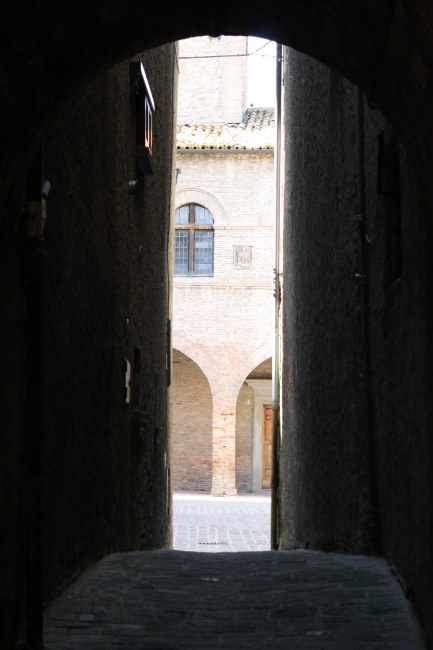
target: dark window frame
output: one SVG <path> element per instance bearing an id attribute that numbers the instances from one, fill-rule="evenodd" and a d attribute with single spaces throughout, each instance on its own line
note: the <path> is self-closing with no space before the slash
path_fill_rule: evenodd
<path id="1" fill-rule="evenodd" d="M 180 206 L 176 211 L 176 215 L 179 209 L 188 207 L 188 224 L 179 224 L 175 223 L 175 239 L 176 237 L 176 232 L 188 232 L 188 273 L 176 273 L 176 269 L 173 274 L 177 277 L 213 277 L 214 273 L 214 252 L 215 248 L 214 233 L 214 221 L 212 213 L 203 205 L 196 203 L 191 203 Z M 201 231 L 212 232 L 212 242 L 211 253 L 212 257 L 211 264 L 212 265 L 211 272 L 205 274 L 196 272 L 196 233 Z M 196 224 L 196 207 L 207 210 L 212 220 L 212 223 L 206 224 Z"/>
<path id="2" fill-rule="evenodd" d="M 135 80 L 136 114 L 136 157 L 137 163 L 141 171 L 145 174 L 154 174 L 153 149 L 153 123 L 154 119 L 155 105 L 148 80 L 142 63 L 138 61 L 131 64 L 131 71 Z"/>

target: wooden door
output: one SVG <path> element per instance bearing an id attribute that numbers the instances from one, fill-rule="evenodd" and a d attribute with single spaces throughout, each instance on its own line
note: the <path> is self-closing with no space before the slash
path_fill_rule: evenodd
<path id="1" fill-rule="evenodd" d="M 263 405 L 263 415 L 262 438 L 262 488 L 271 488 L 272 470 L 272 441 L 273 419 L 273 410 L 272 405 Z"/>

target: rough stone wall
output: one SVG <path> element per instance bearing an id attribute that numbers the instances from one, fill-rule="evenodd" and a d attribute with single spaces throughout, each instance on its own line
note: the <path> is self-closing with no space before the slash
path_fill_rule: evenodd
<path id="1" fill-rule="evenodd" d="M 43 300 L 43 327 L 44 331 L 42 404 L 43 420 L 43 543 L 44 595 L 46 599 L 94 559 L 114 550 L 162 547 L 168 540 L 166 473 L 167 426 L 166 325 L 168 313 L 167 269 L 173 151 L 173 105 L 176 83 L 174 48 L 171 44 L 158 51 L 148 51 L 143 58 L 157 107 L 154 128 L 154 176 L 145 177 L 137 196 L 128 196 L 128 182 L 137 177 L 135 166 L 135 99 L 127 63 L 121 64 L 82 89 L 62 110 L 45 134 L 45 176 L 52 182 L 46 230 L 47 254 Z M 26 408 L 24 321 L 26 317 L 25 284 L 19 280 L 23 272 L 10 240 L 0 259 L 9 266 L 3 280 L 10 297 L 1 319 L 15 329 L 15 337 L 2 340 L 4 359 L 16 358 L 8 373 L 9 395 L 1 430 L 10 431 L 11 439 L 3 455 L 10 498 L 2 500 L 1 516 L 3 565 L 1 586 L 2 632 L 0 646 L 10 649 L 17 637 L 17 628 L 25 619 L 25 572 L 26 556 L 23 525 L 30 502 L 26 502 L 26 490 L 35 491 L 36 486 L 23 482 L 28 441 L 22 441 Z M 131 406 L 124 403 L 124 357 L 130 358 L 135 374 Z M 134 408 L 144 411 L 144 422 L 140 425 L 134 422 Z M 134 363 L 134 348 L 141 348 L 141 370 Z"/>
<path id="2" fill-rule="evenodd" d="M 173 439 L 172 460 L 171 458 L 173 489 L 188 490 L 210 491 L 212 480 L 212 398 L 209 384 L 205 376 L 198 366 L 184 354 L 174 350 L 173 357 L 172 421 Z"/>
<path id="3" fill-rule="evenodd" d="M 46 136 L 45 173 L 52 183 L 47 230 L 48 256 L 44 310 L 45 352 L 44 512 L 44 553 L 47 594 L 93 559 L 113 550 L 161 547 L 167 543 L 167 494 L 166 490 L 167 430 L 166 324 L 168 315 L 167 271 L 172 149 L 174 48 L 169 46 L 142 56 L 156 105 L 154 128 L 154 175 L 145 176 L 135 195 L 128 195 L 128 181 L 137 178 L 135 155 L 135 96 L 127 62 L 118 66 L 86 88 L 70 102 Z M 132 380 L 130 404 L 125 403 L 125 358 L 131 363 Z"/>
<path id="4" fill-rule="evenodd" d="M 180 69 L 179 74 L 179 84 L 187 84 L 191 92 L 180 93 L 178 104 L 178 123 L 237 123 L 241 122 L 246 103 L 246 70 L 247 60 L 245 56 L 247 48 L 247 38 L 236 36 L 222 36 L 218 38 L 207 36 L 183 40 L 179 44 Z M 201 58 L 205 53 L 207 58 Z"/>
<path id="5" fill-rule="evenodd" d="M 168 306 L 167 281 L 167 245 L 170 216 L 170 193 L 172 149 L 174 46 L 146 53 L 143 60 L 156 105 L 154 128 L 154 175 L 145 176 L 135 196 L 128 194 L 128 182 L 137 177 L 135 158 L 135 96 L 127 62 L 116 67 L 79 94 L 52 126 L 46 138 L 46 174 L 53 184 L 47 230 L 48 261 L 45 301 L 46 436 L 44 442 L 45 482 L 45 564 L 48 569 L 47 590 L 96 557 L 115 549 L 160 547 L 167 542 L 166 452 L 167 448 L 166 400 L 167 384 L 165 365 Z M 131 404 L 125 404 L 125 358 L 132 364 Z M 143 423 L 136 422 L 142 411 Z"/>
<path id="6" fill-rule="evenodd" d="M 253 410 L 254 392 L 252 388 L 244 383 L 239 393 L 236 405 L 236 487 L 239 492 L 251 492 L 252 488 L 252 466 L 253 444 Z"/>
<path id="7" fill-rule="evenodd" d="M 328 69 L 296 52 L 286 55 L 286 89 L 287 159 L 285 220 L 283 329 L 284 333 L 282 479 L 282 547 L 299 546 L 353 552 L 383 552 L 402 575 L 431 642 L 433 613 L 431 589 L 433 568 L 431 512 L 433 495 L 431 425 L 432 356 L 428 335 L 431 331 L 431 254 L 425 219 L 402 151 L 381 115 L 364 104 L 365 122 L 366 261 L 362 262 L 357 216 L 359 212 L 356 137 L 356 89 Z M 384 144 L 382 162 L 378 167 L 378 135 L 383 132 Z M 367 272 L 365 283 L 353 279 L 354 274 Z M 364 338 L 364 316 L 370 330 Z M 365 383 L 368 368 L 370 391 Z M 364 303 L 363 286 L 368 292 Z"/>
<path id="8" fill-rule="evenodd" d="M 1 387 L 0 407 L 1 411 L 0 424 L 2 451 L 0 455 L 0 480 L 2 497 L 0 501 L 0 525 L 2 531 L 0 545 L 0 551 L 2 578 L 0 582 L 0 628 L 2 632 L 0 640 L 0 647 L 9 649 L 14 641 L 20 618 L 20 603 L 22 599 L 22 587 L 24 580 L 24 568 L 22 560 L 23 542 L 21 526 L 21 497 L 22 485 L 20 449 L 21 438 L 24 425 L 24 398 L 23 383 L 25 361 L 23 352 L 24 334 L 24 288 L 21 280 L 21 264 L 15 248 L 15 232 L 13 237 L 2 239 L 0 253 L 1 293 L 4 301 L 1 310 L 2 316 L 0 320 L 0 352 L 2 361 L 0 365 Z"/>
<path id="9" fill-rule="evenodd" d="M 283 465 L 283 547 L 303 545 L 315 548 L 361 551 L 373 549 L 369 528 L 371 501 L 368 464 L 369 457 L 364 390 L 360 377 L 363 367 L 361 307 L 359 286 L 351 277 L 359 270 L 358 251 L 355 132 L 352 117 L 355 111 L 355 89 L 330 70 L 295 52 L 286 50 L 286 113 L 288 122 L 286 148 L 286 208 L 284 254 L 284 303 L 283 316 L 284 360 L 282 377 Z"/>
<path id="10" fill-rule="evenodd" d="M 369 228 L 371 241 L 370 266 L 371 288 L 370 292 L 371 314 L 372 371 L 376 444 L 376 464 L 380 533 L 384 555 L 396 566 L 406 585 L 408 595 L 414 603 L 425 632 L 428 648 L 433 648 L 433 521 L 431 515 L 433 511 L 433 405 L 431 397 L 433 388 L 433 359 L 431 339 L 433 328 L 432 264 L 433 260 L 432 240 L 429 234 L 428 214 L 419 196 L 404 150 L 395 146 L 389 133 L 385 132 L 385 152 L 388 156 L 394 151 L 399 164 L 400 194 L 394 192 L 393 171 L 385 166 L 383 190 L 389 193 L 376 198 L 372 187 L 368 209 L 372 219 Z M 396 219 L 400 230 L 396 234 Z"/>

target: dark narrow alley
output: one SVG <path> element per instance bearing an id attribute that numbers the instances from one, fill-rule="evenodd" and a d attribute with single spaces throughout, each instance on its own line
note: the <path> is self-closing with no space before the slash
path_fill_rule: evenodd
<path id="1" fill-rule="evenodd" d="M 128 648 L 271 648 L 361 650 L 433 650 L 433 8 L 431 0 L 272 0 L 245 4 L 235 0 L 162 0 L 157 4 L 145 0 L 3 0 L 0 9 L 0 495 L 0 650 Z M 277 153 L 281 220 L 281 267 L 275 266 L 275 308 L 281 328 L 274 355 L 278 359 L 280 419 L 265 409 L 265 422 L 272 422 L 272 459 L 252 455 L 256 470 L 246 475 L 246 453 L 235 455 L 235 399 L 243 380 L 269 358 L 269 353 L 240 360 L 236 376 L 210 362 L 207 372 L 214 415 L 206 444 L 205 485 L 215 475 L 212 495 L 236 494 L 236 481 L 251 490 L 260 478 L 273 489 L 273 538 L 278 551 L 230 555 L 173 551 L 172 491 L 175 484 L 173 432 L 173 274 L 176 204 L 176 99 L 180 66 L 178 40 L 196 36 L 213 40 L 232 35 L 260 36 L 280 44 L 278 88 L 282 96 Z M 226 206 L 209 199 L 208 212 L 188 208 L 188 223 L 178 223 L 179 241 L 192 242 L 197 230 L 209 271 L 211 242 L 217 247 L 227 233 Z M 250 219 L 223 254 L 224 265 L 243 278 L 257 274 L 258 247 Z M 202 204 L 190 181 L 182 190 L 191 206 Z M 186 444 L 187 460 L 177 481 L 186 481 L 195 450 Z M 236 132 L 249 129 L 248 114 L 237 123 Z M 224 172 L 237 191 L 240 174 Z M 223 388 L 230 389 L 231 401 L 217 400 Z M 227 289 L 214 277 L 210 280 L 221 295 Z M 270 424 L 261 446 L 270 450 Z M 186 294 L 196 280 L 185 273 Z M 208 313 L 199 300 L 197 320 Z M 224 310 L 236 320 L 237 304 Z M 219 328 L 209 317 L 208 330 Z"/>

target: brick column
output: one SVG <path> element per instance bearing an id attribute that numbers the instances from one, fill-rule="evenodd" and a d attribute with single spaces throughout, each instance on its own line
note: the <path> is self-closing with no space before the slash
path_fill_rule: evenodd
<path id="1" fill-rule="evenodd" d="M 214 401 L 213 410 L 212 439 L 212 487 L 211 492 L 214 496 L 231 495 L 237 495 L 236 483 L 235 429 L 236 421 L 236 401 L 230 403 L 218 399 Z"/>

